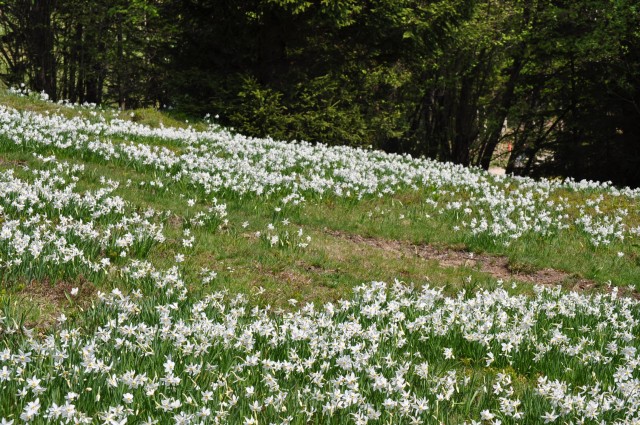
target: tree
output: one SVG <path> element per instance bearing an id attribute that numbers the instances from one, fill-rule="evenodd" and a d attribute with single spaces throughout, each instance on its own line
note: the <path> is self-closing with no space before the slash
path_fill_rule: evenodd
<path id="1" fill-rule="evenodd" d="M 0 54 L 5 61 L 8 71 L 8 81 L 13 84 L 20 83 L 28 78 L 33 89 L 39 91 L 45 91 L 55 99 L 56 91 L 57 71 L 54 48 L 54 26 L 52 21 L 57 5 L 57 0 L 16 0 L 0 2 L 0 34 L 2 34 L 2 42 L 0 46 Z"/>

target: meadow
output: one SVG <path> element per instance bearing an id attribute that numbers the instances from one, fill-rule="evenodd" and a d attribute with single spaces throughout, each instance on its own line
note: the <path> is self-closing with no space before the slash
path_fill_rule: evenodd
<path id="1" fill-rule="evenodd" d="M 483 170 L 366 149 L 245 137 L 217 125 L 213 116 L 192 124 L 151 109 L 122 112 L 48 101 L 18 90 L 0 94 L 0 423 L 76 423 L 385 424 L 638 423 L 640 400 L 638 321 L 640 317 L 640 190 L 591 181 L 543 180 L 488 174 Z"/>

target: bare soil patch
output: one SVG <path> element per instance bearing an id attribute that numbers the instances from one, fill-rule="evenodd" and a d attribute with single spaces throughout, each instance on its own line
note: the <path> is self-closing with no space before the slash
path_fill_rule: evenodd
<path id="1" fill-rule="evenodd" d="M 8 160 L 1 156 L 0 157 L 0 166 L 22 167 L 26 166 L 27 162 L 22 160 Z"/>
<path id="2" fill-rule="evenodd" d="M 490 275 L 497 279 L 501 279 L 505 281 L 512 280 L 534 284 L 554 286 L 561 285 L 570 290 L 581 291 L 604 290 L 609 293 L 612 289 L 604 284 L 591 280 L 582 278 L 567 272 L 550 268 L 537 269 L 524 265 L 510 263 L 507 257 L 482 253 L 480 254 L 471 252 L 461 247 L 438 247 L 427 244 L 413 244 L 409 242 L 362 236 L 333 230 L 325 229 L 326 233 L 335 237 L 345 239 L 355 243 L 370 246 L 384 251 L 400 258 L 411 257 L 437 261 L 441 267 L 468 267 Z M 640 299 L 640 293 L 626 288 L 619 288 L 619 294 Z"/>
<path id="3" fill-rule="evenodd" d="M 36 323 L 28 323 L 28 327 L 41 328 L 45 328 L 51 325 L 55 320 L 55 315 L 64 310 L 70 308 L 85 308 L 89 306 L 96 292 L 96 287 L 90 282 L 81 276 L 71 281 L 59 281 L 53 284 L 48 280 L 32 280 L 16 293 L 17 297 L 27 303 L 29 308 L 37 309 L 40 313 Z M 73 288 L 77 288 L 77 294 L 71 295 Z"/>
<path id="4" fill-rule="evenodd" d="M 305 271 L 310 272 L 309 275 L 294 269 L 278 270 L 273 270 L 260 264 L 256 264 L 255 268 L 259 271 L 260 275 L 268 276 L 280 284 L 286 286 L 287 290 L 279 289 L 276 290 L 277 297 L 286 300 L 285 294 L 292 292 L 292 295 L 299 303 L 304 304 L 315 301 L 318 299 L 335 301 L 340 298 L 340 292 L 320 284 L 314 280 L 314 277 L 323 273 L 320 268 L 314 268 L 311 269 L 304 267 Z M 283 307 L 288 308 L 292 306 L 283 305 Z"/>
<path id="5" fill-rule="evenodd" d="M 60 281 L 53 283 L 47 280 L 33 280 L 22 289 L 19 294 L 25 296 L 33 295 L 46 300 L 54 304 L 61 304 L 69 302 L 69 298 L 76 304 L 80 304 L 90 300 L 95 291 L 93 284 L 82 277 L 80 277 L 71 282 L 67 281 Z M 78 290 L 76 295 L 71 295 L 71 291 L 75 288 Z"/>

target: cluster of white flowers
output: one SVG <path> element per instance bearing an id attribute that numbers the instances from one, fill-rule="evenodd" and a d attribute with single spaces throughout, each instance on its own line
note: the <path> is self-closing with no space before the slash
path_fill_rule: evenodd
<path id="1" fill-rule="evenodd" d="M 0 384 L 3 392 L 0 413 L 7 420 L 64 420 L 89 424 L 99 417 L 102 423 L 118 423 L 141 415 L 150 423 L 172 421 L 179 423 L 289 423 L 291 415 L 299 415 L 307 422 L 338 423 L 420 423 L 444 419 L 459 406 L 467 405 L 467 412 L 457 413 L 461 423 L 537 422 L 579 423 L 584 420 L 626 423 L 640 420 L 640 383 L 636 377 L 640 363 L 638 335 L 640 306 L 634 300 L 617 298 L 616 294 L 589 296 L 538 287 L 535 297 L 509 295 L 504 289 L 447 297 L 439 289 L 375 282 L 357 287 L 353 298 L 319 307 L 309 303 L 290 313 L 250 306 L 244 297 L 213 293 L 201 299 L 191 299 L 176 267 L 162 273 L 145 262 L 135 262 L 124 271 L 141 288 L 128 294 L 117 289 L 99 296 L 102 303 L 96 307 L 100 318 L 90 333 L 74 328 L 62 328 L 43 339 L 32 337 L 0 351 Z M 513 385 L 514 381 L 530 380 L 535 392 L 524 393 Z M 483 370 L 483 380 L 475 378 L 473 368 Z M 11 327 L 0 330 L 11 334 Z"/>
<path id="2" fill-rule="evenodd" d="M 307 248 L 307 247 L 311 241 L 311 237 L 305 234 L 302 228 L 291 231 L 287 228 L 291 227 L 290 221 L 288 219 L 284 219 L 278 224 L 269 223 L 264 231 L 256 231 L 255 236 L 261 239 L 268 247 L 287 248 Z"/>
<path id="3" fill-rule="evenodd" d="M 640 191 L 627 189 L 620 190 L 603 184 L 586 186 L 570 180 L 562 182 L 500 176 L 491 176 L 485 173 L 474 175 L 469 171 L 467 176 L 451 176 L 449 180 L 435 179 L 430 184 L 434 189 L 426 195 L 425 205 L 427 209 L 426 216 L 442 215 L 451 217 L 455 224 L 453 230 L 466 230 L 477 237 L 486 237 L 496 243 L 506 245 L 526 235 L 533 235 L 540 238 L 548 238 L 565 229 L 574 229 L 582 232 L 594 246 L 605 245 L 615 241 L 623 241 L 625 237 L 634 235 L 633 229 L 625 221 L 629 212 L 622 208 L 604 213 L 597 205 L 605 199 L 604 191 L 610 199 L 625 197 L 638 200 Z M 580 198 L 584 205 L 568 200 L 572 191 L 591 190 L 595 194 L 581 193 Z"/>
<path id="4" fill-rule="evenodd" d="M 18 86 L 11 87 L 6 91 L 10 94 L 19 97 L 29 97 L 37 99 L 37 100 L 52 103 L 49 94 L 42 90 L 40 93 L 32 91 L 23 83 Z M 98 104 L 89 102 L 78 103 L 74 103 L 67 100 L 62 99 L 58 101 L 57 100 L 56 104 L 62 106 L 73 109 L 96 109 Z"/>
<path id="5" fill-rule="evenodd" d="M 214 197 L 208 207 L 204 210 L 197 211 L 193 215 L 185 217 L 187 220 L 187 224 L 194 227 L 201 227 L 214 230 L 220 227 L 228 224 L 228 219 L 226 218 L 228 214 L 227 209 L 227 205 L 219 202 L 217 198 Z M 194 199 L 189 199 L 187 202 L 187 209 L 194 207 L 196 203 Z"/>
<path id="6" fill-rule="evenodd" d="M 101 113 L 91 118 L 77 117 L 70 119 L 54 114 L 44 115 L 16 110 L 0 106 L 0 139 L 28 151 L 47 149 L 76 152 L 80 157 L 115 162 L 123 166 L 152 170 L 157 176 L 149 185 L 162 190 L 178 182 L 185 182 L 203 191 L 203 196 L 232 194 L 239 195 L 252 194 L 265 197 L 280 196 L 284 205 L 297 205 L 310 197 L 332 196 L 359 199 L 366 197 L 380 197 L 406 189 L 422 189 L 425 193 L 424 205 L 428 215 L 445 214 L 453 218 L 453 230 L 466 229 L 473 235 L 507 245 L 512 241 L 528 234 L 548 237 L 563 229 L 574 226 L 583 231 L 594 245 L 607 244 L 634 234 L 626 223 L 624 210 L 601 212 L 597 204 L 572 206 L 567 197 L 573 191 L 593 191 L 596 202 L 601 200 L 604 192 L 607 197 L 640 199 L 640 190 L 617 189 L 606 183 L 540 180 L 489 175 L 477 169 L 394 154 L 344 147 L 331 147 L 303 142 L 286 143 L 272 140 L 251 138 L 231 133 L 215 126 L 206 131 L 197 131 L 192 128 L 154 128 L 126 120 L 105 118 Z"/>
<path id="7" fill-rule="evenodd" d="M 75 186 L 83 167 L 55 161 L 53 157 L 41 158 L 51 168 L 39 170 L 23 168 L 22 173 L 28 175 L 24 179 L 17 176 L 12 168 L 0 173 L 0 261 L 3 278 L 22 276 L 33 278 L 51 277 L 82 272 L 89 274 L 102 272 L 108 269 L 113 258 L 133 256 L 144 256 L 153 244 L 164 242 L 161 220 L 164 214 L 150 209 L 142 214 L 130 211 L 122 197 L 111 195 L 118 187 L 118 183 L 103 179 L 103 187 L 92 191 L 78 192 Z"/>
<path id="8" fill-rule="evenodd" d="M 249 195 L 277 200 L 272 222 L 255 235 L 270 247 L 305 249 L 311 238 L 289 219 L 303 203 L 329 196 L 350 199 L 375 198 L 410 188 L 423 196 L 422 207 L 398 213 L 400 221 L 440 214 L 451 218 L 453 227 L 506 244 L 529 233 L 547 237 L 574 225 L 596 246 L 640 236 L 640 226 L 629 225 L 627 209 L 603 207 L 606 196 L 640 200 L 640 190 L 616 189 L 607 184 L 490 176 L 476 169 L 358 149 L 248 138 L 212 126 L 208 131 L 150 127 L 91 113 L 92 119 L 20 112 L 0 106 L 0 145 L 34 154 L 42 169 L 0 171 L 0 273 L 3 278 L 58 278 L 67 274 L 101 275 L 114 268 L 123 287 L 98 293 L 95 305 L 77 322 L 62 315 L 46 334 L 37 334 L 0 310 L 0 423 L 157 423 L 200 424 L 383 423 L 414 424 L 452 421 L 471 424 L 530 423 L 640 423 L 639 302 L 612 294 L 592 296 L 539 287 L 532 296 L 512 295 L 503 288 L 446 296 L 441 289 L 374 282 L 357 287 L 352 298 L 318 306 L 290 300 L 291 311 L 275 310 L 223 291 L 197 296 L 187 288 L 210 288 L 218 273 L 208 268 L 201 269 L 199 281 L 190 281 L 185 255 L 193 251 L 201 228 L 214 230 L 228 226 L 226 200 Z M 151 246 L 166 242 L 162 224 L 171 212 L 139 211 L 115 194 L 121 183 L 98 176 L 99 188 L 81 191 L 76 187 L 85 167 L 58 161 L 50 152 L 151 172 L 152 179 L 139 185 L 163 191 L 176 190 L 184 200 L 180 232 L 175 234 L 175 266 L 160 270 L 145 258 Z M 395 215 L 395 206 L 374 206 L 368 218 L 384 220 Z M 572 191 L 583 191 L 584 206 L 568 201 Z M 179 192 L 190 184 L 192 199 Z"/>

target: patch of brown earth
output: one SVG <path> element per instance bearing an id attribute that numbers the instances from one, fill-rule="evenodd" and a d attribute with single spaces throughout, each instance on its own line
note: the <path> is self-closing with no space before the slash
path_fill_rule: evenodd
<path id="1" fill-rule="evenodd" d="M 170 226 L 176 228 L 180 228 L 183 224 L 184 220 L 181 216 L 174 214 L 173 214 L 168 218 L 167 222 Z"/>
<path id="2" fill-rule="evenodd" d="M 60 281 L 52 284 L 49 280 L 33 280 L 16 292 L 16 298 L 26 303 L 31 303 L 28 308 L 39 309 L 39 316 L 36 323 L 27 323 L 28 327 L 33 328 L 45 328 L 51 325 L 55 319 L 53 316 L 66 309 L 71 308 L 85 308 L 90 305 L 96 291 L 95 286 L 83 277 L 81 276 L 71 282 L 67 281 Z M 72 290 L 77 287 L 77 293 L 72 296 Z"/>
<path id="3" fill-rule="evenodd" d="M 332 236 L 348 240 L 357 244 L 368 245 L 395 255 L 400 258 L 409 256 L 416 257 L 426 260 L 434 260 L 444 267 L 468 267 L 490 275 L 497 279 L 506 281 L 515 279 L 521 282 L 553 286 L 562 285 L 572 290 L 581 291 L 588 291 L 600 289 L 610 292 L 612 288 L 589 279 L 577 278 L 572 274 L 562 271 L 549 268 L 541 269 L 535 269 L 529 266 L 510 263 L 508 258 L 502 256 L 474 253 L 461 248 L 450 247 L 442 248 L 427 244 L 416 245 L 409 242 L 379 238 L 367 237 L 326 229 L 326 233 Z M 626 288 L 618 288 L 621 295 L 629 296 L 640 299 L 640 293 Z"/>
<path id="4" fill-rule="evenodd" d="M 26 166 L 27 162 L 22 160 L 8 160 L 1 156 L 0 157 L 0 166 L 9 165 L 14 167 L 21 166 L 23 167 Z"/>
<path id="5" fill-rule="evenodd" d="M 333 274 L 339 272 L 339 270 L 335 269 L 328 269 L 318 265 L 314 264 L 310 264 L 303 261 L 299 261 L 295 263 L 297 265 L 305 270 L 314 274 Z"/>
<path id="6" fill-rule="evenodd" d="M 313 273 L 311 276 L 294 269 L 289 269 L 276 271 L 257 263 L 255 267 L 261 275 L 271 277 L 274 281 L 286 286 L 286 290 L 281 289 L 275 290 L 277 297 L 287 301 L 287 298 L 292 296 L 299 302 L 303 304 L 319 299 L 336 301 L 340 294 L 333 289 L 317 283 L 313 278 L 314 273 L 322 270 L 313 266 L 311 269 L 304 267 L 305 270 Z M 285 304 L 281 307 L 287 308 L 292 307 Z M 256 291 L 259 288 L 255 287 Z"/>
<path id="7" fill-rule="evenodd" d="M 39 280 L 34 280 L 21 289 L 18 294 L 26 296 L 31 295 L 35 295 L 39 298 L 47 300 L 54 304 L 62 304 L 71 301 L 75 304 L 82 304 L 89 300 L 96 291 L 94 285 L 83 277 L 81 276 L 72 282 L 66 281 L 60 281 L 55 284 L 46 279 L 41 281 Z M 77 294 L 71 295 L 73 288 L 77 288 Z"/>

